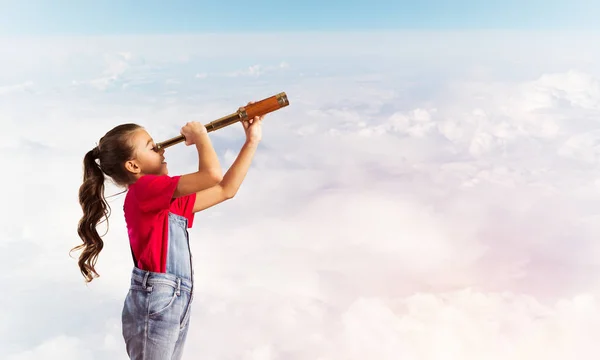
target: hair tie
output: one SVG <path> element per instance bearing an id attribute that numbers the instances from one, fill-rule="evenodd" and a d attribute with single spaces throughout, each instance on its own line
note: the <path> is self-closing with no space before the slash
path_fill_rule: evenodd
<path id="1" fill-rule="evenodd" d="M 92 149 L 92 154 L 94 158 L 98 159 L 100 154 L 100 150 L 99 150 L 98 146 L 97 146 Z"/>

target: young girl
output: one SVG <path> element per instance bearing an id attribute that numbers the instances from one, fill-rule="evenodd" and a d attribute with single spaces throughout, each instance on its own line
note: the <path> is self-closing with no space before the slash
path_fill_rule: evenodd
<path id="1" fill-rule="evenodd" d="M 135 124 L 119 125 L 106 133 L 97 146 L 85 155 L 83 183 L 79 191 L 79 201 L 84 213 L 79 223 L 78 234 L 84 242 L 72 250 L 82 249 L 78 264 L 87 283 L 99 276 L 93 267 L 104 244 L 95 227 L 103 217 L 108 218 L 110 209 L 104 197 L 104 175 L 113 179 L 115 183 L 128 189 L 123 206 L 134 266 L 131 275 L 131 283 L 122 312 L 122 330 L 128 355 L 132 359 L 181 359 L 188 329 L 191 305 L 194 293 L 193 270 L 187 229 L 192 227 L 195 213 L 232 198 L 238 190 L 249 168 L 261 136 L 261 126 L 264 115 L 242 122 L 246 135 L 246 140 L 237 158 L 223 177 L 220 164 L 205 127 L 197 122 L 187 123 L 181 130 L 187 146 L 195 144 L 198 151 L 199 167 L 197 172 L 169 177 L 163 150 L 157 151 L 154 141 L 143 128 Z"/>

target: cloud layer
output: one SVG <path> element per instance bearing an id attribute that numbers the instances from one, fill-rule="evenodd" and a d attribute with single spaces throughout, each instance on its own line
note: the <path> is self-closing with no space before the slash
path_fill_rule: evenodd
<path id="1" fill-rule="evenodd" d="M 186 121 L 208 122 L 232 112 L 245 103 L 286 91 L 292 104 L 265 119 L 263 141 L 247 179 L 235 199 L 197 215 L 191 235 L 199 291 L 195 302 L 186 354 L 187 359 L 437 359 L 593 359 L 600 349 L 591 335 L 600 331 L 598 217 L 597 204 L 600 199 L 599 162 L 600 69 L 593 62 L 599 56 L 578 36 L 543 34 L 385 34 L 321 34 L 201 36 L 118 38 L 4 38 L 0 50 L 20 43 L 16 56 L 3 57 L 0 78 L 1 159 L 14 175 L 3 179 L 6 201 L 0 217 L 0 261 L 6 268 L 0 284 L 12 294 L 0 300 L 4 312 L 0 314 L 0 347 L 8 359 L 126 359 L 120 326 L 120 312 L 127 289 L 131 262 L 121 207 L 123 195 L 111 197 L 112 215 L 98 267 L 101 277 L 86 287 L 68 250 L 79 243 L 75 228 L 80 215 L 77 198 L 83 156 L 110 127 L 125 122 L 140 122 L 159 141 L 177 135 Z M 235 126 L 210 134 L 225 170 L 233 161 L 243 142 L 242 128 Z M 196 155 L 182 144 L 167 150 L 171 174 L 195 171 Z M 260 51 L 250 44 L 275 44 Z M 109 185 L 107 195 L 121 191 Z"/>

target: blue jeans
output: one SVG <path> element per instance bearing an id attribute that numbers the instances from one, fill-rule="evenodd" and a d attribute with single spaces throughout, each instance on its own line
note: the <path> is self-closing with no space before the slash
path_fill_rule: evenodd
<path id="1" fill-rule="evenodd" d="M 130 288 L 125 300 L 122 315 L 122 329 L 128 355 L 133 360 L 172 360 L 181 359 L 182 353 L 188 330 L 191 304 L 193 297 L 191 280 L 168 273 L 156 273 L 133 268 Z"/>

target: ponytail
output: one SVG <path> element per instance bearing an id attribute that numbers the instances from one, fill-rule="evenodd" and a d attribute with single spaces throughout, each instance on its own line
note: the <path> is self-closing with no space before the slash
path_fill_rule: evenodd
<path id="1" fill-rule="evenodd" d="M 104 173 L 96 161 L 99 157 L 99 153 L 98 146 L 86 153 L 83 162 L 84 171 L 83 182 L 79 189 L 79 202 L 83 211 L 83 215 L 80 220 L 78 226 L 78 234 L 84 243 L 72 249 L 72 251 L 76 250 L 83 249 L 78 261 L 79 268 L 84 277 L 87 282 L 91 282 L 94 278 L 99 276 L 94 268 L 99 254 L 103 247 L 103 242 L 96 228 L 102 218 L 105 217 L 108 223 L 110 208 L 104 197 Z"/>
<path id="2" fill-rule="evenodd" d="M 79 202 L 83 211 L 83 215 L 79 221 L 78 228 L 78 235 L 84 243 L 74 247 L 71 251 L 83 249 L 78 261 L 78 266 L 86 281 L 91 282 L 94 278 L 99 276 L 95 269 L 95 264 L 104 244 L 96 229 L 97 225 L 105 218 L 108 232 L 108 219 L 111 209 L 104 196 L 104 187 L 105 175 L 111 178 L 116 185 L 126 187 L 135 180 L 125 168 L 125 162 L 135 157 L 134 148 L 130 140 L 135 131 L 143 128 L 139 125 L 129 123 L 116 126 L 105 134 L 100 140 L 98 146 L 86 153 L 83 160 L 83 182 L 79 189 Z"/>

